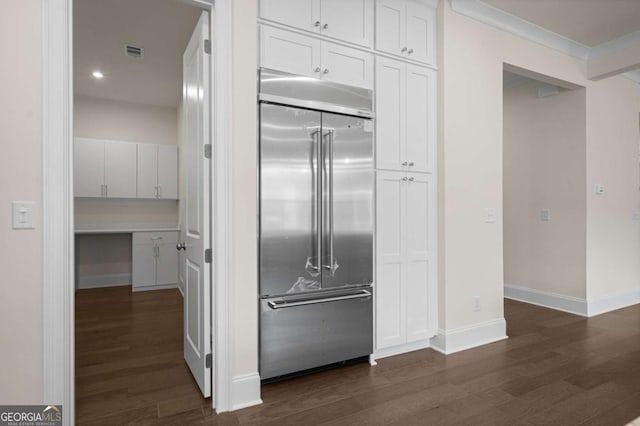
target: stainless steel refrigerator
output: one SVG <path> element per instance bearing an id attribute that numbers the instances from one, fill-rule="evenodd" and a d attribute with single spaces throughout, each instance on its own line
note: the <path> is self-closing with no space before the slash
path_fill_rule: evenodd
<path id="1" fill-rule="evenodd" d="M 260 373 L 263 380 L 369 355 L 373 349 L 373 311 L 372 307 L 374 204 L 373 125 L 372 91 L 263 69 L 260 73 L 259 115 L 260 161 L 259 183 L 260 191 L 259 247 Z"/>

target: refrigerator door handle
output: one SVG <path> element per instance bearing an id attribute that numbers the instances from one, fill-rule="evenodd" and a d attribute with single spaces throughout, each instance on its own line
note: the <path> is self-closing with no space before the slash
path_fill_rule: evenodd
<path id="1" fill-rule="evenodd" d="M 316 265 L 309 264 L 308 268 L 318 273 L 321 271 L 322 257 L 322 240 L 321 236 L 322 228 L 322 183 L 320 165 L 320 160 L 322 156 L 321 131 L 319 127 L 312 134 L 314 139 L 316 160 L 315 175 L 316 180 L 315 185 L 316 196 L 315 199 L 315 225 L 316 229 L 315 236 L 315 251 Z"/>
<path id="2" fill-rule="evenodd" d="M 328 183 L 328 218 L 327 222 L 328 232 L 328 251 L 329 265 L 323 265 L 324 268 L 328 270 L 333 274 L 337 268 L 337 263 L 334 257 L 334 249 L 333 238 L 334 234 L 333 225 L 334 224 L 333 217 L 334 204 L 333 195 L 333 178 L 334 136 L 335 130 L 331 129 L 324 135 L 328 137 L 326 154 L 328 158 L 328 171 L 327 175 Z"/>
<path id="3" fill-rule="evenodd" d="M 294 301 L 290 301 L 282 299 L 270 301 L 266 304 L 272 309 L 278 309 L 309 305 L 330 302 L 345 300 L 365 298 L 371 297 L 372 293 L 367 290 L 361 290 L 355 293 L 339 296 L 334 296 L 322 298 L 304 300 Z"/>

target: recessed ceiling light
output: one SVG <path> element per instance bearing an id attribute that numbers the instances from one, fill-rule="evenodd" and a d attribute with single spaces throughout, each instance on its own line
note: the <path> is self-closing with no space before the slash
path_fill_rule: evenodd
<path id="1" fill-rule="evenodd" d="M 100 71 L 97 70 L 92 72 L 92 76 L 96 79 L 102 79 L 104 76 L 104 74 Z"/>

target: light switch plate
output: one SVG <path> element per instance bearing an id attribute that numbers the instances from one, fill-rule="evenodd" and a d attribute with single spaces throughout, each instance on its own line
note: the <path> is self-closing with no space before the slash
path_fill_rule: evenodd
<path id="1" fill-rule="evenodd" d="M 12 201 L 12 207 L 13 229 L 35 229 L 35 202 L 31 201 Z"/>
<path id="2" fill-rule="evenodd" d="M 602 195 L 605 193 L 605 189 L 604 185 L 600 184 L 596 184 L 598 185 L 595 185 L 595 194 L 598 195 Z"/>

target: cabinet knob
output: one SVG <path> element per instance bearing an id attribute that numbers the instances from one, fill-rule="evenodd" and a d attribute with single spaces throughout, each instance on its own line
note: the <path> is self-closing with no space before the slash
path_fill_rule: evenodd
<path id="1" fill-rule="evenodd" d="M 177 242 L 176 248 L 178 251 L 181 250 L 186 250 L 186 243 L 184 242 L 179 242 L 178 244 Z"/>
<path id="2" fill-rule="evenodd" d="M 326 67 L 323 71 L 324 74 L 328 74 L 329 72 L 329 71 Z"/>
<path id="3" fill-rule="evenodd" d="M 322 28 L 324 29 L 328 29 L 328 24 L 325 23 Z"/>
<path id="4" fill-rule="evenodd" d="M 411 54 L 415 51 L 412 49 L 413 48 L 409 49 L 407 53 L 410 54 Z"/>
<path id="5" fill-rule="evenodd" d="M 403 47 L 401 50 L 402 54 L 403 53 L 407 51 L 407 47 Z"/>
<path id="6" fill-rule="evenodd" d="M 402 166 L 406 166 L 409 164 L 406 162 L 407 161 L 401 163 Z"/>
<path id="7" fill-rule="evenodd" d="M 321 23 L 320 21 L 315 21 L 314 24 L 315 27 L 320 27 Z"/>
<path id="8" fill-rule="evenodd" d="M 407 177 L 403 177 L 402 180 L 402 181 L 406 181 L 409 179 Z"/>
<path id="9" fill-rule="evenodd" d="M 414 166 L 414 162 L 409 162 L 408 165 L 410 167 Z"/>
<path id="10" fill-rule="evenodd" d="M 320 67 L 316 67 L 314 70 L 315 73 L 317 73 L 321 72 L 321 68 Z"/>
<path id="11" fill-rule="evenodd" d="M 412 177 L 408 179 L 409 181 L 413 182 L 414 180 L 414 178 Z"/>

